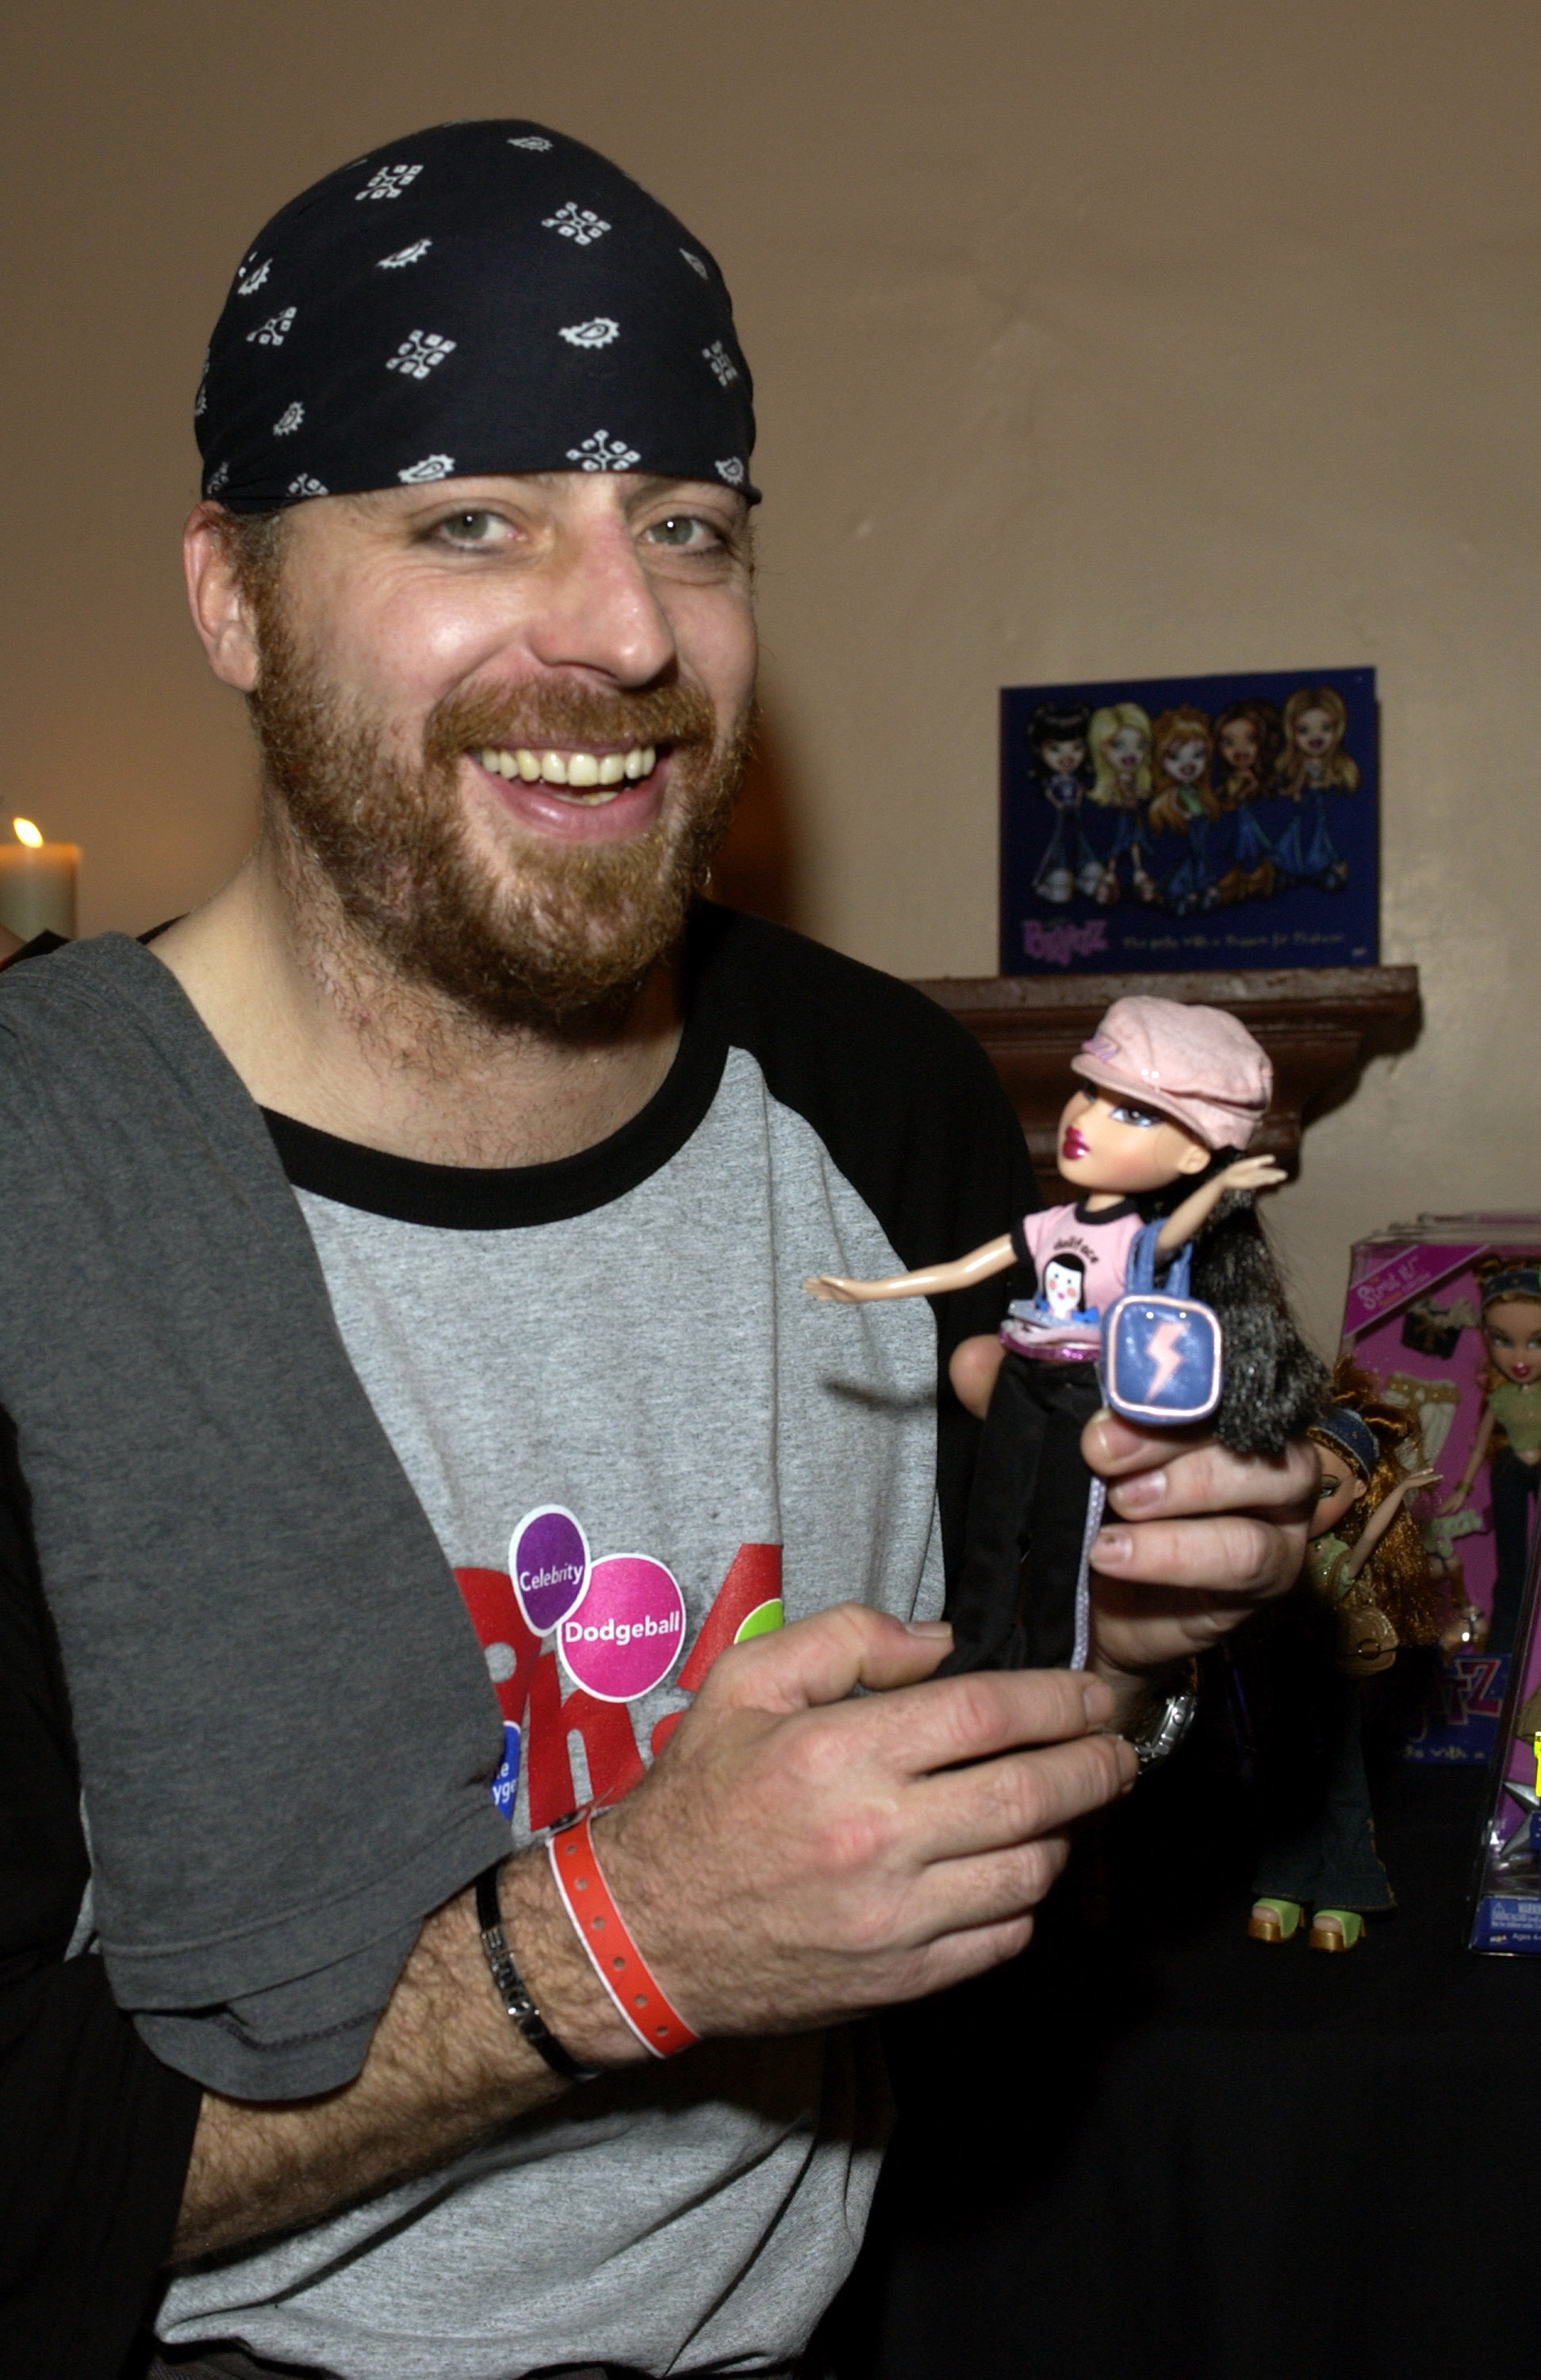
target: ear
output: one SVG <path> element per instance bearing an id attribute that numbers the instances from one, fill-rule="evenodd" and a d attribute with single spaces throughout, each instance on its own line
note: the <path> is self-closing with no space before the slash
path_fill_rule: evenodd
<path id="1" fill-rule="evenodd" d="M 1177 1161 L 1178 1176 L 1188 1176 L 1203 1172 L 1210 1162 L 1213 1152 L 1194 1135 L 1189 1135 L 1189 1144 Z"/>
<path id="2" fill-rule="evenodd" d="M 229 544 L 222 532 L 223 509 L 213 503 L 200 503 L 188 518 L 183 535 L 184 565 L 188 601 L 195 626 L 215 677 L 243 692 L 250 692 L 258 682 L 260 654 L 247 601 L 238 585 Z"/>

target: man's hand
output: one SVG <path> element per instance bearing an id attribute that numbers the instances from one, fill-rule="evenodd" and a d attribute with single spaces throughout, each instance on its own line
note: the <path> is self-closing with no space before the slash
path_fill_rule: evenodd
<path id="1" fill-rule="evenodd" d="M 1092 1547 L 1094 1647 L 1098 1670 L 1121 1693 L 1131 1675 L 1203 1650 L 1236 1626 L 1256 1606 L 1286 1591 L 1299 1572 L 1319 1472 L 1313 1449 L 1299 1441 L 1276 1459 L 1239 1456 L 1213 1441 L 1156 1433 L 1105 1412 L 1087 1423 L 1081 1444 L 1087 1463 L 1109 1483 L 1107 1517 Z"/>
<path id="2" fill-rule="evenodd" d="M 840 1606 L 723 1654 L 644 1782 L 595 1824 L 598 1854 L 637 1941 L 682 2015 L 701 2034 L 743 2034 L 801 2030 L 939 1989 L 1015 1954 L 1028 1942 L 1034 1911 L 1064 1864 L 1070 1823 L 1118 1797 L 1136 1774 L 1130 1747 L 1098 1730 L 1112 1718 L 1113 1696 L 1100 1681 L 1062 1672 L 979 1674 L 925 1683 L 952 1638 L 940 1622 L 911 1626 L 858 1606 Z M 551 2024 L 579 2053 L 608 2060 L 635 2048 L 623 2030 L 595 2029 L 592 2004 L 564 2011 L 555 1978 L 542 1998 L 540 1976 L 530 1977 Z"/>
<path id="3" fill-rule="evenodd" d="M 1108 1514 L 1093 1548 L 1093 1648 L 1096 1670 L 1111 1684 L 1123 1708 L 1140 1674 L 1204 1649 L 1235 1627 L 1258 1604 L 1284 1592 L 1297 1576 L 1305 1548 L 1307 1520 L 1319 1480 L 1314 1450 L 1298 1442 L 1276 1459 L 1241 1457 L 1190 1433 L 1159 1434 L 1105 1412 L 1088 1422 L 1081 1446 L 1087 1464 L 1109 1483 Z M 951 1358 L 951 1380 L 962 1402 L 979 1416 L 987 1410 L 1002 1354 L 998 1339 L 981 1336 L 964 1341 Z"/>

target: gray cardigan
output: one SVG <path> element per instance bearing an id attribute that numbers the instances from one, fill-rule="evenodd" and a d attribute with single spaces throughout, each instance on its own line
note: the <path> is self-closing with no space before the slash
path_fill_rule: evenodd
<path id="1" fill-rule="evenodd" d="M 311 1241 L 259 1111 L 166 967 L 132 939 L 107 934 L 0 975 L 0 1402 L 15 1418 L 42 1572 L 67 1672 L 92 1857 L 95 1928 L 115 1997 L 163 2059 L 217 2090 L 256 2099 L 312 2094 L 349 2080 L 423 1915 L 510 1846 L 486 1790 L 502 1753 L 501 1722 L 479 1645 L 452 1573 L 342 1346 Z"/>

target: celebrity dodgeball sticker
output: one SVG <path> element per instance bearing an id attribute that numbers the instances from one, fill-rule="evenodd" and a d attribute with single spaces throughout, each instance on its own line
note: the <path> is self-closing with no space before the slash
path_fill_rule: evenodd
<path id="1" fill-rule="evenodd" d="M 684 1596 L 672 1572 L 661 1562 L 640 1554 L 612 1555 L 593 1563 L 581 1604 L 563 1619 L 557 1634 L 563 1662 L 576 1683 L 599 1700 L 628 1703 L 661 1684 L 684 1645 L 686 1616 Z"/>
<path id="2" fill-rule="evenodd" d="M 509 1567 L 521 1612 L 531 1630 L 540 1636 L 549 1634 L 582 1601 L 590 1575 L 589 1551 L 584 1531 L 575 1516 L 563 1507 L 534 1508 L 516 1524 L 511 1540 Z"/>

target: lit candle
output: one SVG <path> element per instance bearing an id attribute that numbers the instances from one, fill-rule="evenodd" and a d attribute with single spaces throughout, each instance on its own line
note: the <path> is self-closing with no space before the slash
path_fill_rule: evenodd
<path id="1" fill-rule="evenodd" d="M 27 941 L 46 930 L 72 939 L 76 931 L 76 891 L 79 847 L 72 844 L 48 844 L 32 821 L 18 817 L 12 821 L 17 841 L 11 844 L 0 844 L 0 923 Z"/>

